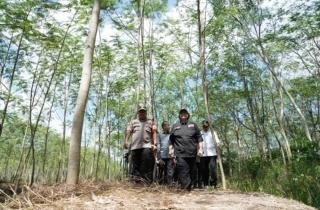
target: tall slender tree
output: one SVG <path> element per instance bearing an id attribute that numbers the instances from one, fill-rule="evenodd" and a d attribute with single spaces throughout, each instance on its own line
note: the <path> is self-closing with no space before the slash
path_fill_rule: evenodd
<path id="1" fill-rule="evenodd" d="M 72 124 L 71 137 L 69 151 L 68 169 L 67 174 L 67 178 L 66 182 L 71 185 L 79 183 L 80 163 L 81 141 L 84 116 L 85 111 L 89 92 L 90 81 L 91 79 L 92 65 L 96 36 L 99 22 L 100 8 L 101 0 L 94 0 L 92 12 L 89 24 L 89 31 L 87 39 L 85 44 L 82 74 L 76 105 Z"/>
<path id="2" fill-rule="evenodd" d="M 200 0 L 197 0 L 197 9 L 198 27 L 199 47 L 199 56 L 200 54 L 199 63 L 199 71 L 200 69 L 202 75 L 202 79 L 203 93 L 205 106 L 207 117 L 211 123 L 210 124 L 210 131 L 214 136 L 215 132 L 212 126 L 213 119 L 212 118 L 209 110 L 208 93 L 208 85 L 206 69 L 205 64 L 205 32 L 204 25 L 205 21 L 202 20 L 201 17 Z M 217 150 L 219 168 L 220 168 L 222 183 L 223 189 L 226 189 L 226 183 L 224 171 L 221 157 L 221 153 L 216 141 L 215 138 L 213 138 L 215 146 L 216 146 Z"/>

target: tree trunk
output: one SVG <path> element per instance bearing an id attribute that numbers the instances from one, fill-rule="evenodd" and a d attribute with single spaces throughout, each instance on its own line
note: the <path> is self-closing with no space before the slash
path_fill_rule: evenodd
<path id="1" fill-rule="evenodd" d="M 238 165 L 238 173 L 240 174 L 242 166 L 243 156 L 243 152 L 241 151 L 243 151 L 241 143 L 240 135 L 239 131 L 239 127 L 236 121 L 235 122 L 234 128 L 233 130 L 235 134 L 236 139 L 238 148 L 237 147 L 238 158 L 239 156 Z"/>
<path id="2" fill-rule="evenodd" d="M 89 90 L 91 75 L 92 62 L 93 58 L 96 36 L 98 25 L 100 10 L 100 0 L 94 0 L 91 19 L 89 25 L 89 33 L 86 42 L 85 46 L 82 76 L 78 95 L 76 103 L 75 111 L 72 124 L 71 137 L 69 153 L 68 169 L 67 174 L 67 184 L 71 185 L 73 184 L 77 184 L 79 180 L 80 163 L 81 140 L 84 117 Z"/>
<path id="3" fill-rule="evenodd" d="M 98 180 L 99 164 L 100 156 L 103 144 L 102 146 L 101 136 L 102 130 L 102 125 L 100 125 L 102 124 L 98 125 L 98 151 L 96 161 L 95 175 L 95 179 L 96 181 Z"/>
<path id="4" fill-rule="evenodd" d="M 49 114 L 47 127 L 45 137 L 45 143 L 43 157 L 42 171 L 44 178 L 45 176 L 45 169 L 47 157 L 47 149 L 49 134 L 50 125 L 51 121 L 52 114 L 52 110 L 55 99 L 55 95 L 54 95 L 52 100 L 51 105 L 49 109 Z M 54 92 L 55 94 L 55 91 Z"/>
<path id="5" fill-rule="evenodd" d="M 3 60 L 3 63 L 1 67 L 0 78 L 0 94 L 2 91 L 2 79 L 6 65 L 8 57 L 9 57 L 11 46 L 13 39 L 14 35 L 13 37 L 13 34 L 12 34 L 9 42 L 6 54 Z"/>
<path id="6" fill-rule="evenodd" d="M 24 155 L 25 149 L 25 144 L 26 138 L 28 131 L 29 125 L 27 125 L 25 129 L 23 140 L 22 139 L 21 153 L 18 166 L 14 175 L 11 180 L 13 182 L 17 181 L 16 185 L 17 183 L 17 186 L 21 176 L 19 176 L 19 171 L 22 164 L 27 164 L 23 161 L 25 154 Z"/>
<path id="7" fill-rule="evenodd" d="M 294 108 L 300 117 L 301 120 L 304 127 L 305 134 L 307 138 L 309 141 L 313 141 L 309 130 L 307 121 L 304 115 L 292 96 L 283 83 L 278 77 L 277 73 L 273 65 L 270 61 L 268 54 L 266 52 L 265 48 L 264 48 L 261 36 L 261 24 L 263 23 L 259 22 L 256 26 L 255 20 L 252 20 L 253 24 L 254 31 L 256 32 L 256 37 L 253 37 L 251 34 L 252 29 L 247 25 L 243 24 L 242 20 L 238 19 L 240 18 L 235 17 L 235 19 L 241 26 L 244 32 L 250 39 L 255 40 L 257 44 L 252 45 L 256 50 L 258 54 L 261 58 L 263 62 L 278 84 L 281 89 L 282 89 L 289 99 Z M 259 21 L 261 21 L 261 18 L 259 18 Z"/>
<path id="8" fill-rule="evenodd" d="M 57 59 L 54 64 L 53 71 L 49 80 L 47 89 L 46 89 L 41 107 L 36 120 L 35 126 L 33 128 L 32 121 L 32 110 L 30 110 L 30 115 L 29 117 L 31 134 L 30 143 L 32 158 L 32 171 L 30 185 L 31 187 L 34 182 L 34 176 L 36 164 L 35 155 L 34 141 L 42 113 L 45 104 L 49 94 L 50 93 L 52 84 L 54 80 L 54 78 L 58 70 L 58 65 L 65 45 L 65 41 L 68 34 L 68 32 L 71 26 L 71 22 L 64 35 L 59 51 L 57 58 Z M 57 81 L 55 86 L 56 87 L 57 85 Z M 34 95 L 35 97 L 36 93 L 36 91 Z M 55 92 L 55 87 L 54 90 Z"/>
<path id="9" fill-rule="evenodd" d="M 228 164 L 228 174 L 231 178 L 233 175 L 233 164 L 231 156 L 230 141 L 229 143 L 227 135 L 228 131 L 228 130 L 227 126 L 224 126 L 223 131 L 223 136 L 222 134 L 224 141 L 223 140 L 224 144 L 224 145 L 227 151 L 226 157 L 226 161 Z"/>
<path id="10" fill-rule="evenodd" d="M 39 113 L 37 117 L 35 125 L 33 126 L 31 118 L 32 111 L 30 111 L 30 118 L 29 116 L 30 124 L 30 132 L 31 130 L 30 144 L 32 159 L 32 169 L 31 180 L 29 184 L 31 186 L 33 185 L 34 181 L 35 169 L 36 165 L 35 148 L 35 142 L 34 142 L 36 134 L 40 120 L 44 106 L 46 102 L 46 100 L 50 91 L 50 88 L 52 84 L 54 76 L 56 72 L 56 67 L 52 74 L 49 82 L 48 87 L 45 93 L 42 105 L 41 106 Z"/>
<path id="11" fill-rule="evenodd" d="M 4 172 L 4 179 L 7 180 L 9 179 L 7 179 L 8 175 L 7 177 L 8 171 L 8 167 L 10 162 L 11 156 L 14 146 L 15 145 L 10 145 L 9 143 L 7 156 L 4 164 L 5 165 Z M 15 159 L 14 157 L 13 159 Z"/>
<path id="12" fill-rule="evenodd" d="M 108 153 L 107 157 L 109 165 L 108 164 L 107 176 L 109 181 L 110 179 L 110 167 L 111 163 L 110 165 L 111 159 L 111 129 L 110 120 L 108 123 L 108 141 L 107 145 L 108 145 L 107 149 Z"/>
<path id="13" fill-rule="evenodd" d="M 84 177 L 86 177 L 86 173 L 87 163 L 86 159 L 87 151 L 88 144 L 87 139 L 86 124 L 84 121 L 84 152 L 82 162 L 82 170 L 83 168 L 82 173 Z"/>
<path id="14" fill-rule="evenodd" d="M 10 78 L 10 83 L 8 89 L 8 94 L 2 114 L 2 116 L 0 124 L 0 137 L 1 137 L 7 112 L 8 107 L 11 97 L 11 92 L 14 78 L 17 67 L 18 62 L 20 54 L 20 51 L 22 46 L 22 42 L 26 29 L 23 27 L 19 41 L 19 42 L 15 59 L 12 71 Z M 25 21 L 27 20 L 31 11 L 31 8 L 30 8 L 27 13 L 25 17 Z M 3 74 L 4 68 L 5 67 L 4 65 L 2 70 L 1 68 L 1 74 Z M 1 82 L 0 84 L 1 86 Z M 2 78 L 2 75 L 1 76 Z"/>
<path id="15" fill-rule="evenodd" d="M 256 110 L 256 106 L 254 106 L 252 96 L 250 95 L 250 91 L 248 86 L 248 82 L 246 78 L 246 77 L 241 75 L 241 78 L 243 82 L 243 87 L 246 99 L 246 103 L 248 111 L 249 112 L 252 126 L 252 129 L 250 129 L 254 134 L 257 144 L 257 146 L 261 159 L 265 159 L 265 153 L 263 144 L 261 138 L 259 126 L 257 122 Z"/>
<path id="16" fill-rule="evenodd" d="M 287 165 L 286 159 L 285 156 L 283 149 L 283 148 L 280 141 L 273 128 L 271 122 L 270 125 L 273 131 L 274 136 L 278 144 L 281 154 L 284 166 L 285 165 Z"/>
<path id="17" fill-rule="evenodd" d="M 284 147 L 287 155 L 288 161 L 290 164 L 292 157 L 292 155 L 288 137 L 287 137 L 284 126 L 284 119 L 283 121 L 284 115 L 284 106 L 282 88 L 281 90 L 278 86 L 277 88 L 280 98 L 280 110 L 278 113 L 276 106 L 273 96 L 271 92 L 271 97 L 273 109 L 274 110 L 278 125 L 279 125 L 281 135 L 284 141 Z M 270 72 L 271 80 L 273 79 L 273 78 L 271 73 Z"/>
<path id="18" fill-rule="evenodd" d="M 138 80 L 143 82 L 143 88 L 144 104 L 145 106 L 147 101 L 146 92 L 146 84 L 147 80 L 146 75 L 146 66 L 144 48 L 144 11 L 145 1 L 143 0 L 137 0 L 138 4 L 138 11 L 136 11 L 137 15 L 138 15 L 140 24 L 138 30 L 138 36 L 137 45 L 138 55 L 137 66 L 138 66 L 137 70 Z M 140 97 L 141 83 L 139 82 L 137 84 L 137 91 L 136 102 L 139 103 L 140 101 Z"/>
<path id="19" fill-rule="evenodd" d="M 63 156 L 62 163 L 62 171 L 65 171 L 65 153 L 66 137 L 67 119 L 68 104 L 69 100 L 69 92 L 71 84 L 72 76 L 72 71 L 70 71 L 69 79 L 66 85 L 66 90 L 64 96 L 64 106 L 63 123 L 63 134 L 62 143 L 61 152 Z"/>
<path id="20" fill-rule="evenodd" d="M 91 131 L 92 129 L 91 134 L 92 132 L 91 138 L 93 141 L 93 156 L 91 165 L 90 172 L 89 176 L 92 177 L 94 172 L 94 168 L 96 160 L 96 154 L 97 148 L 96 150 L 97 145 L 96 138 L 97 140 L 96 135 L 96 131 L 97 117 L 96 113 L 94 117 L 93 116 Z"/>
<path id="21" fill-rule="evenodd" d="M 149 38 L 150 42 L 149 51 L 149 74 L 150 92 L 149 90 L 150 98 L 149 102 L 150 104 L 152 117 L 155 119 L 157 119 L 156 106 L 155 99 L 156 95 L 155 94 L 155 90 L 154 85 L 155 85 L 154 81 L 154 77 L 153 60 L 153 22 L 154 21 L 150 20 L 149 29 Z"/>
<path id="22" fill-rule="evenodd" d="M 72 74 L 71 70 L 70 72 L 69 81 L 66 76 L 65 81 L 64 103 L 63 126 L 62 141 L 60 145 L 60 148 L 58 162 L 58 167 L 56 177 L 56 182 L 60 182 L 59 181 L 64 179 L 65 159 L 65 151 L 66 133 L 66 125 L 68 105 L 69 91 L 71 83 Z M 60 178 L 60 173 L 61 175 L 61 179 Z"/>
<path id="23" fill-rule="evenodd" d="M 41 77 L 37 77 L 36 73 L 35 73 L 33 74 L 33 78 L 31 86 L 30 94 L 29 113 L 29 123 L 28 127 L 30 127 L 30 133 L 34 132 L 32 130 L 31 124 L 32 125 L 31 117 L 32 113 L 32 108 L 34 105 L 35 97 L 39 82 L 40 78 Z M 24 155 L 24 151 L 25 137 L 23 141 L 22 152 L 19 164 L 14 177 L 13 179 L 16 180 L 16 178 L 20 178 L 18 180 L 22 177 L 24 172 L 25 166 L 27 164 L 29 156 L 31 149 L 31 144 L 26 155 Z M 37 72 L 40 61 L 41 56 L 42 56 L 43 51 L 42 49 L 38 57 L 38 63 L 37 61 L 35 72 L 36 72 Z M 19 173 L 20 167 L 22 163 L 23 161 L 23 165 L 20 175 Z M 35 82 L 36 84 L 35 90 L 34 88 Z M 32 93 L 35 92 L 34 94 Z"/>
<path id="24" fill-rule="evenodd" d="M 140 52 L 142 57 L 140 57 L 143 71 L 143 82 L 144 100 L 144 104 L 146 107 L 147 101 L 147 84 L 146 67 L 145 55 L 144 46 L 144 12 L 145 0 L 139 0 L 139 7 L 140 21 L 139 34 L 139 38 L 141 46 Z"/>
<path id="25" fill-rule="evenodd" d="M 212 126 L 213 121 L 209 111 L 208 94 L 208 85 L 206 76 L 205 59 L 205 30 L 202 29 L 201 17 L 200 6 L 200 0 L 197 0 L 197 9 L 198 23 L 199 43 L 199 52 L 200 56 L 199 61 L 199 68 L 202 74 L 202 78 L 203 92 L 207 117 L 210 122 L 210 130 L 213 136 L 215 132 Z M 217 143 L 214 138 L 213 138 L 216 149 L 217 147 L 218 162 L 221 174 L 222 184 L 223 189 L 226 189 L 226 184 L 225 175 L 223 167 L 220 148 L 218 147 Z"/>
<path id="26" fill-rule="evenodd" d="M 4 108 L 2 112 L 2 116 L 0 124 L 0 137 L 1 137 L 4 126 L 4 123 L 6 118 L 8 106 L 11 99 L 11 92 L 13 84 L 13 82 L 15 74 L 17 67 L 18 62 L 21 48 L 22 46 L 22 42 L 24 35 L 25 30 L 23 30 L 20 37 L 19 42 L 15 59 L 12 71 L 10 78 L 10 81 L 8 89 L 8 95 L 5 102 Z"/>
<path id="27" fill-rule="evenodd" d="M 259 53 L 263 61 L 267 66 L 269 70 L 272 74 L 274 78 L 279 86 L 284 92 L 288 97 L 291 103 L 299 115 L 303 125 L 304 125 L 304 129 L 306 136 L 309 141 L 313 141 L 309 131 L 308 124 L 304 115 L 299 107 L 296 103 L 294 99 L 290 93 L 284 86 L 282 82 L 278 77 L 273 67 L 266 56 L 265 51 L 262 44 L 259 40 L 261 52 L 260 50 Z"/>

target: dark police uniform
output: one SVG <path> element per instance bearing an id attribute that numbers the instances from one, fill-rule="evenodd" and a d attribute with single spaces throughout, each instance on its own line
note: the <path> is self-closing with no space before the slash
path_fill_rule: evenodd
<path id="1" fill-rule="evenodd" d="M 179 122 L 173 125 L 170 136 L 170 140 L 172 145 L 173 145 L 177 162 L 176 168 L 178 173 L 179 180 L 183 189 L 191 189 L 191 185 L 194 178 L 193 175 L 193 170 L 194 170 L 197 153 L 197 147 L 198 143 L 203 141 L 200 131 L 196 123 L 188 122 L 183 124 Z"/>

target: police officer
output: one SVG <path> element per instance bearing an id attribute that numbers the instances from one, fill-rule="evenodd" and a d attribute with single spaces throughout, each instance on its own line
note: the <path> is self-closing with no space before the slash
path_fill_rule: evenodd
<path id="1" fill-rule="evenodd" d="M 176 165 L 176 169 L 178 174 L 178 178 L 183 189 L 191 190 L 192 183 L 194 178 L 194 171 L 196 160 L 197 155 L 201 157 L 203 152 L 202 145 L 203 138 L 202 140 L 200 130 L 195 122 L 189 122 L 190 113 L 185 109 L 181 109 L 179 112 L 179 122 L 173 125 L 170 136 L 169 149 L 169 154 L 173 161 Z"/>
<path id="2" fill-rule="evenodd" d="M 153 171 L 155 162 L 154 151 L 156 151 L 157 139 L 157 130 L 155 125 L 153 121 L 147 118 L 147 109 L 143 106 L 139 106 L 137 114 L 138 114 L 138 118 L 131 121 L 128 126 L 126 132 L 124 146 L 125 150 L 129 148 L 129 139 L 132 135 L 132 142 L 130 146 L 131 160 L 132 169 L 131 174 L 134 181 L 138 181 L 142 179 L 148 183 L 151 183 L 153 178 Z"/>

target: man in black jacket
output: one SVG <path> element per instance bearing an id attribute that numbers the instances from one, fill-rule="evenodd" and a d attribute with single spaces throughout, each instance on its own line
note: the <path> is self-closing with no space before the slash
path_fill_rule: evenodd
<path id="1" fill-rule="evenodd" d="M 189 122 L 190 113 L 185 109 L 181 109 L 179 112 L 179 122 L 173 125 L 170 136 L 169 149 L 169 154 L 175 164 L 181 186 L 184 189 L 191 190 L 192 182 L 194 178 L 194 174 L 193 171 L 195 166 L 196 160 L 197 155 L 202 157 L 203 149 L 202 142 L 203 140 L 201 136 L 200 130 L 195 122 Z"/>

